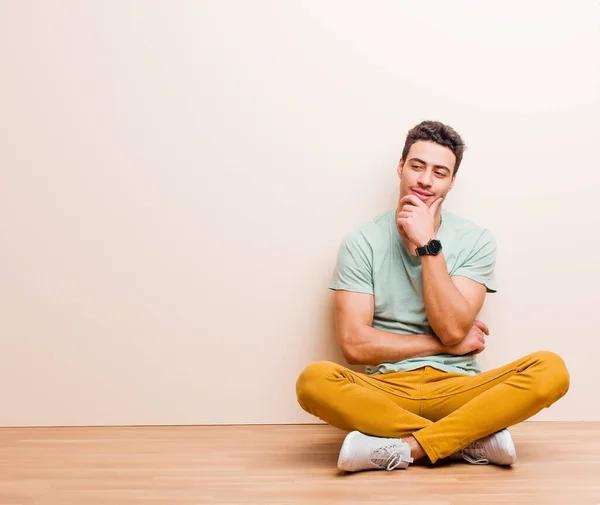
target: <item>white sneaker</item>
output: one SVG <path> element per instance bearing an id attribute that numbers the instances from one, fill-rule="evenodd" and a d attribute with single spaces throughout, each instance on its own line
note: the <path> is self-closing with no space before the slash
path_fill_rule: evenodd
<path id="1" fill-rule="evenodd" d="M 404 469 L 414 460 L 410 456 L 410 445 L 398 438 L 384 438 L 369 436 L 357 431 L 352 431 L 346 437 L 341 448 L 337 465 L 339 469 L 349 472 L 372 469 L 379 469 L 392 470 L 398 468 Z"/>
<path id="2" fill-rule="evenodd" d="M 511 436 L 507 428 L 476 441 L 466 447 L 454 455 L 452 459 L 463 459 L 472 464 L 484 464 L 511 465 L 516 462 L 516 450 Z"/>

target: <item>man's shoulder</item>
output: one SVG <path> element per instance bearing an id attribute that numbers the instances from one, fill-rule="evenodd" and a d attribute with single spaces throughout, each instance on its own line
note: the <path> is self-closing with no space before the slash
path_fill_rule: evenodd
<path id="1" fill-rule="evenodd" d="M 394 216 L 395 212 L 391 210 L 384 213 L 379 214 L 364 222 L 353 229 L 344 236 L 344 242 L 360 245 L 371 246 L 378 244 L 382 240 L 388 240 L 390 231 L 390 223 Z"/>
<path id="2" fill-rule="evenodd" d="M 443 212 L 443 224 L 447 224 L 447 230 L 459 239 L 472 240 L 477 240 L 484 238 L 491 241 L 495 241 L 494 235 L 489 229 L 482 225 L 452 212 L 445 210 Z"/>

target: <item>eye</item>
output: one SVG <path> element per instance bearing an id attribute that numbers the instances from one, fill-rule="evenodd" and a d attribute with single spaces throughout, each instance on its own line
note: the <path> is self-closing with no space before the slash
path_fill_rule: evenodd
<path id="1" fill-rule="evenodd" d="M 412 165 L 414 170 L 422 170 L 423 168 L 423 166 L 419 165 Z"/>
<path id="2" fill-rule="evenodd" d="M 437 177 L 442 178 L 446 176 L 446 173 L 443 171 L 436 171 L 435 174 Z"/>

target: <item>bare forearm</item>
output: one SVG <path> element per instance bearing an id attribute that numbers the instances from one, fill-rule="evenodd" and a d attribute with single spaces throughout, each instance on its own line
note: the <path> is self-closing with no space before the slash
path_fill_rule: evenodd
<path id="1" fill-rule="evenodd" d="M 342 349 L 345 357 L 349 364 L 375 365 L 382 363 L 392 363 L 416 357 L 429 356 L 448 352 L 448 347 L 444 345 L 433 335 L 424 334 L 412 335 L 398 334 L 376 329 L 366 325 L 355 331 L 353 336 L 346 339 L 346 344 Z"/>
<path id="2" fill-rule="evenodd" d="M 428 320 L 432 328 L 441 341 L 449 345 L 456 344 L 458 340 L 464 337 L 473 323 L 469 303 L 452 281 L 448 273 L 443 253 L 436 256 L 422 256 L 422 271 L 424 294 L 424 299 Z"/>

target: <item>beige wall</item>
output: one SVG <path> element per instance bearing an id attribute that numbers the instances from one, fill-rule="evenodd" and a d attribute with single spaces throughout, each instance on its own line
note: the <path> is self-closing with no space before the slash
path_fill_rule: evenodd
<path id="1" fill-rule="evenodd" d="M 600 420 L 600 408 L 593 388 L 600 383 L 598 228 L 600 82 L 598 4 L 595 0 L 491 3 L 478 2 L 218 1 L 120 1 L 0 2 L 0 164 L 1 170 L 0 247 L 0 425 L 269 423 L 312 422 L 296 405 L 294 379 L 305 364 L 318 359 L 338 360 L 327 284 L 342 234 L 396 203 L 395 167 L 407 129 L 425 118 L 446 120 L 463 134 L 470 146 L 447 208 L 490 227 L 499 239 L 499 293 L 490 298 L 481 316 L 491 327 L 488 349 L 480 359 L 486 369 L 539 349 L 553 349 L 565 358 L 573 376 L 570 394 L 537 419 Z"/>

